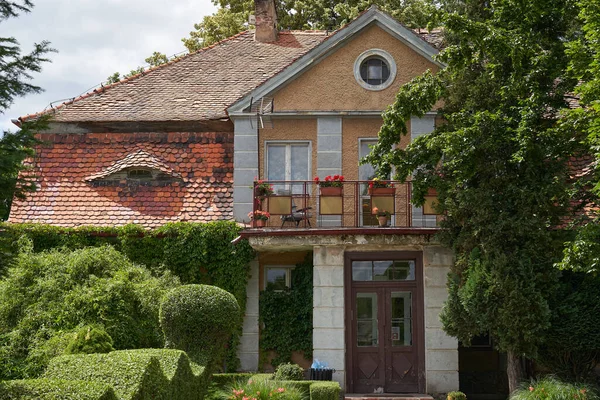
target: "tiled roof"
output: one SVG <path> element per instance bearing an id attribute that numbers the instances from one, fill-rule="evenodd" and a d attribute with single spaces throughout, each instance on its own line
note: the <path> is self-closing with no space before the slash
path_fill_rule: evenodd
<path id="1" fill-rule="evenodd" d="M 100 88 L 44 112 L 54 114 L 56 122 L 151 121 L 194 121 L 227 118 L 226 108 L 261 84 L 271 78 L 334 33 L 325 31 L 283 31 L 279 33 L 278 42 L 264 43 L 254 41 L 254 31 L 246 31 L 211 46 L 116 83 Z M 442 43 L 442 31 L 415 32 L 421 38 L 438 49 Z M 33 114 L 21 118 L 26 120 L 40 114 Z"/>
<path id="2" fill-rule="evenodd" d="M 175 221 L 203 222 L 232 219 L 233 165 L 233 133 L 99 133 L 77 134 L 42 134 L 41 139 L 46 143 L 37 149 L 34 172 L 39 176 L 38 190 L 28 195 L 26 200 L 15 199 L 8 222 L 19 223 L 45 223 L 60 226 L 77 226 L 81 225 L 114 226 L 137 223 L 147 227 L 155 227 Z M 174 181 L 137 182 L 124 179 L 117 181 L 85 181 L 89 176 L 99 176 L 108 169 L 134 158 L 159 160 L 160 166 L 154 162 L 153 167 L 163 168 L 182 178 Z"/>
<path id="3" fill-rule="evenodd" d="M 55 108 L 55 120 L 60 122 L 79 121 L 93 122 L 110 121 L 194 121 L 226 118 L 226 109 L 228 105 L 271 77 L 328 37 L 326 31 L 303 31 L 281 32 L 276 43 L 263 43 L 254 41 L 254 31 L 246 31 L 211 46 L 149 70 L 144 73 L 96 90 Z"/>
<path id="4" fill-rule="evenodd" d="M 126 169 L 136 167 L 143 167 L 160 171 L 166 174 L 177 178 L 181 178 L 180 174 L 176 172 L 161 160 L 141 149 L 128 155 L 124 158 L 114 163 L 114 164 L 100 172 L 89 176 L 84 179 L 85 181 L 89 181 L 106 178 L 113 174 L 114 174 Z"/>

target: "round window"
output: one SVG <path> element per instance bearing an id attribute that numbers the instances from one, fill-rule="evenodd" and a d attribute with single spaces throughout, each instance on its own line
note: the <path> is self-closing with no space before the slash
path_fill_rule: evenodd
<path id="1" fill-rule="evenodd" d="M 380 49 L 373 49 L 363 52 L 357 59 L 354 66 L 354 72 L 357 82 L 364 88 L 370 90 L 382 90 L 390 86 L 394 80 L 396 73 L 396 66 L 394 60 L 390 54 Z"/>

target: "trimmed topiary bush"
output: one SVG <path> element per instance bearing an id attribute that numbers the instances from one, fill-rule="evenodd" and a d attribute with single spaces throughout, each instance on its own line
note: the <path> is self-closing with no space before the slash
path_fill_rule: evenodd
<path id="1" fill-rule="evenodd" d="M 447 400 L 467 400 L 466 394 L 460 391 L 452 391 L 447 394 Z"/>
<path id="2" fill-rule="evenodd" d="M 112 338 L 106 332 L 103 328 L 96 326 L 85 326 L 73 334 L 65 350 L 65 354 L 82 354 L 103 353 L 107 353 L 114 351 Z"/>
<path id="3" fill-rule="evenodd" d="M 124 400 L 169 399 L 170 384 L 164 374 L 159 361 L 156 357 L 141 351 L 116 351 L 107 354 L 67 355 L 54 358 L 50 362 L 44 377 L 55 379 L 70 379 L 102 382 L 111 386 L 118 398 Z"/>
<path id="4" fill-rule="evenodd" d="M 514 392 L 509 400 L 564 400 L 568 399 L 579 400 L 597 400 L 600 398 L 594 388 L 582 383 L 566 383 L 552 377 L 546 377 L 540 380 L 522 384 L 520 389 Z"/>
<path id="5" fill-rule="evenodd" d="M 0 381 L 0 400 L 12 400 L 16 399 L 25 400 L 116 400 L 118 399 L 110 385 L 101 382 L 87 381 L 75 381 L 48 379 L 32 379 L 29 380 Z"/>
<path id="6" fill-rule="evenodd" d="M 329 381 L 331 382 L 317 382 L 313 383 L 310 387 L 310 400 L 339 400 L 340 388 L 339 383 Z"/>
<path id="7" fill-rule="evenodd" d="M 224 354 L 226 344 L 231 334 L 241 323 L 241 315 L 240 308 L 234 296 L 223 289 L 207 285 L 185 285 L 171 291 L 165 295 L 160 307 L 159 317 L 165 338 L 165 347 L 182 350 L 186 352 L 192 361 L 207 368 L 209 373 L 213 370 Z"/>
<path id="8" fill-rule="evenodd" d="M 293 381 L 300 381 L 304 380 L 304 372 L 303 368 L 296 364 L 290 363 L 285 363 L 279 365 L 273 375 L 273 379 L 282 381 L 286 380 Z"/>

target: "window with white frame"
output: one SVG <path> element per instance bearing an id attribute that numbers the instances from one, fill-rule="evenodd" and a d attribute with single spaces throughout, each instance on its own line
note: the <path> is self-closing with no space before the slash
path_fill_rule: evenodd
<path id="1" fill-rule="evenodd" d="M 266 142 L 266 172 L 267 180 L 272 181 L 306 181 L 310 180 L 310 158 L 311 154 L 310 147 L 310 142 L 304 141 L 296 142 Z M 292 193 L 299 194 L 303 193 L 303 184 L 286 183 L 273 185 L 275 190 L 290 190 Z"/>
<path id="2" fill-rule="evenodd" d="M 266 266 L 264 275 L 265 289 L 282 290 L 292 287 L 292 282 L 293 266 Z"/>

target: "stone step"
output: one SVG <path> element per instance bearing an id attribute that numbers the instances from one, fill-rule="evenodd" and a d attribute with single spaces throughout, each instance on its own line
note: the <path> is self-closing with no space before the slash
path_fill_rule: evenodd
<path id="1" fill-rule="evenodd" d="M 345 394 L 344 399 L 347 400 L 433 400 L 432 396 L 425 394 L 405 394 L 387 393 L 377 394 L 372 393 L 368 394 Z"/>

